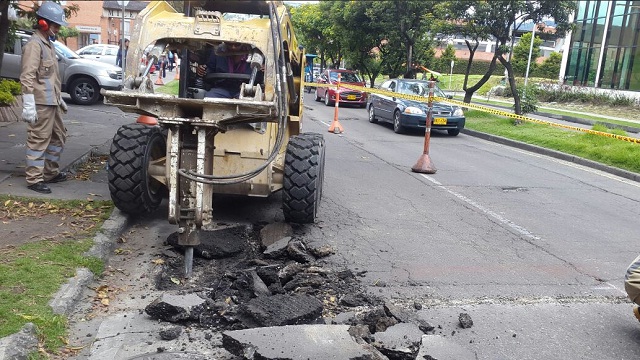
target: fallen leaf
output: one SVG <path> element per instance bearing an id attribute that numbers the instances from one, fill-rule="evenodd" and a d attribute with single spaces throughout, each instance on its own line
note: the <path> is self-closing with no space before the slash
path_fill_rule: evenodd
<path id="1" fill-rule="evenodd" d="M 156 265 L 161 265 L 165 263 L 166 262 L 162 259 L 156 259 L 152 260 L 152 263 Z"/>
<path id="2" fill-rule="evenodd" d="M 101 303 L 106 306 L 110 305 L 109 304 L 109 299 L 107 298 L 103 298 L 102 300 L 101 298 Z"/>
<path id="3" fill-rule="evenodd" d="M 180 280 L 174 277 L 171 277 L 171 281 L 176 284 L 179 285 L 180 285 L 181 281 L 180 283 Z"/>

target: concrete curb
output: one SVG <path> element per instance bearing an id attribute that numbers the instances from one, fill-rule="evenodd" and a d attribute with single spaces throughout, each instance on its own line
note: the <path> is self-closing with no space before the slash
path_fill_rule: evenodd
<path id="1" fill-rule="evenodd" d="M 494 142 L 513 147 L 533 152 L 552 157 L 571 162 L 592 168 L 634 181 L 640 182 L 640 174 L 621 169 L 569 154 L 553 150 L 498 136 L 467 129 L 465 128 L 462 133 Z"/>

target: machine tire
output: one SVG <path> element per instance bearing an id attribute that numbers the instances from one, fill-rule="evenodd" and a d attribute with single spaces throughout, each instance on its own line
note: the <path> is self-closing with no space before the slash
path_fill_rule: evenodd
<path id="1" fill-rule="evenodd" d="M 90 105 L 94 104 L 98 102 L 100 98 L 100 87 L 96 81 L 91 78 L 87 77 L 81 77 L 74 80 L 69 86 L 68 92 L 73 102 L 79 105 Z"/>
<path id="2" fill-rule="evenodd" d="M 286 221 L 294 223 L 313 223 L 316 218 L 319 205 L 322 195 L 324 176 L 325 154 L 325 144 L 323 136 L 317 133 L 305 133 L 290 138 L 286 150 L 284 172 L 283 197 L 283 212 Z"/>
<path id="3" fill-rule="evenodd" d="M 108 181 L 111 198 L 118 209 L 128 214 L 135 215 L 152 212 L 157 209 L 161 202 L 165 191 L 165 186 L 147 174 L 149 163 L 166 155 L 166 140 L 160 127 L 140 124 L 128 124 L 120 127 L 114 137 L 112 142 L 108 164 Z"/>
<path id="4" fill-rule="evenodd" d="M 314 101 L 320 102 L 321 100 L 321 98 L 318 93 L 318 88 L 316 88 L 315 91 L 314 95 L 315 95 L 314 99 L 316 100 Z"/>

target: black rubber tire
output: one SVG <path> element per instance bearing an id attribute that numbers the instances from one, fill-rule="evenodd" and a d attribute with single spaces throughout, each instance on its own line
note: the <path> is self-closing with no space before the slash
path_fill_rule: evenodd
<path id="1" fill-rule="evenodd" d="M 108 163 L 108 181 L 111 198 L 117 208 L 125 213 L 133 215 L 148 213 L 157 209 L 161 202 L 166 189 L 163 184 L 150 177 L 147 173 L 150 162 L 166 156 L 166 139 L 160 127 L 140 124 L 128 124 L 120 127 L 114 137 L 111 145 Z"/>
<path id="2" fill-rule="evenodd" d="M 374 108 L 372 103 L 369 107 L 369 115 L 368 119 L 370 123 L 377 123 L 378 121 L 379 120 L 375 117 L 375 113 Z"/>
<path id="3" fill-rule="evenodd" d="M 317 86 L 315 90 L 314 97 L 315 101 L 319 102 L 321 101 L 321 97 L 318 94 L 318 89 Z"/>
<path id="4" fill-rule="evenodd" d="M 94 79 L 86 77 L 81 77 L 74 80 L 70 85 L 67 91 L 71 98 L 73 102 L 79 105 L 90 105 L 94 104 L 98 102 L 100 98 L 100 88 L 98 84 Z"/>
<path id="5" fill-rule="evenodd" d="M 283 197 L 283 213 L 286 221 L 294 223 L 313 223 L 316 218 L 319 205 L 321 199 L 324 179 L 325 151 L 325 144 L 323 136 L 317 133 L 305 133 L 290 138 L 286 150 L 284 172 Z"/>
<path id="6" fill-rule="evenodd" d="M 448 131 L 447 129 L 448 135 L 453 136 L 457 136 L 460 132 L 460 130 L 458 129 L 449 129 Z"/>
<path id="7" fill-rule="evenodd" d="M 397 109 L 394 113 L 393 120 L 393 126 L 394 132 L 398 134 L 402 134 L 405 132 L 405 128 L 404 127 L 401 123 L 400 118 L 400 113 Z"/>

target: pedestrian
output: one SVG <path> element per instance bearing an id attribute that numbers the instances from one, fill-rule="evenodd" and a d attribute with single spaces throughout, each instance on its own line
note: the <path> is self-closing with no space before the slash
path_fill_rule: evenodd
<path id="1" fill-rule="evenodd" d="M 168 59 L 168 65 L 169 71 L 173 71 L 174 63 L 174 56 L 172 51 L 168 51 L 167 57 Z"/>
<path id="2" fill-rule="evenodd" d="M 61 6 L 51 1 L 44 1 L 36 12 L 36 30 L 23 48 L 20 79 L 22 87 L 23 106 L 22 119 L 27 122 L 26 181 L 29 189 L 41 193 L 47 194 L 52 192 L 46 183 L 57 183 L 67 180 L 67 174 L 59 170 L 59 161 L 66 139 L 66 129 L 62 120 L 62 113 L 67 113 L 67 106 L 61 96 L 61 83 L 56 55 L 53 42 L 61 26 L 67 26 L 64 12 Z"/>
<path id="3" fill-rule="evenodd" d="M 129 43 L 129 39 L 125 39 L 124 44 L 124 53 L 122 50 L 122 44 L 120 47 L 117 53 L 116 58 L 116 66 L 122 67 L 123 60 L 123 56 L 124 54 L 124 59 L 126 59 Z"/>

